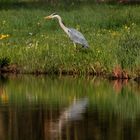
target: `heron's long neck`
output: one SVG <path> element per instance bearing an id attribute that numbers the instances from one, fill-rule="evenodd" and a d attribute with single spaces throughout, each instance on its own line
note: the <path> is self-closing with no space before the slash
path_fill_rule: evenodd
<path id="1" fill-rule="evenodd" d="M 68 29 L 63 23 L 61 17 L 57 15 L 56 17 L 58 20 L 61 28 L 68 34 Z"/>

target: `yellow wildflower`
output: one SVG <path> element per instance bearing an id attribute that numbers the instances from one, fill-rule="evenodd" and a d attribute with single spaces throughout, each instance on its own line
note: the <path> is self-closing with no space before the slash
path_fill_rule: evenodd
<path id="1" fill-rule="evenodd" d="M 0 34 L 0 40 L 10 37 L 9 36 L 8 34 Z"/>
<path id="2" fill-rule="evenodd" d="M 126 30 L 128 28 L 126 24 L 124 27 Z"/>

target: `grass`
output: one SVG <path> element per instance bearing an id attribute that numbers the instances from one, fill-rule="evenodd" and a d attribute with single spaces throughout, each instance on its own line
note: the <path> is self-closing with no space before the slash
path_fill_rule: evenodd
<path id="1" fill-rule="evenodd" d="M 3 64 L 3 60 L 7 60 L 8 64 L 6 63 L 6 70 L 12 69 L 14 67 L 16 72 L 25 73 L 46 73 L 85 74 L 104 74 L 119 73 L 116 67 L 119 67 L 120 70 L 128 75 L 133 76 L 140 76 L 140 40 L 139 42 L 140 34 L 140 7 L 137 5 L 129 6 L 131 5 L 99 5 L 72 5 L 69 7 L 58 8 L 43 6 L 27 6 L 11 8 L 1 8 L 0 10 L 1 14 L 0 19 L 0 67 L 5 68 Z M 88 41 L 90 46 L 89 50 L 85 50 L 78 46 L 78 49 L 74 48 L 73 44 L 65 34 L 59 26 L 57 20 L 46 21 L 42 18 L 47 15 L 55 11 L 59 13 L 64 21 L 68 27 L 72 27 L 82 32 Z"/>

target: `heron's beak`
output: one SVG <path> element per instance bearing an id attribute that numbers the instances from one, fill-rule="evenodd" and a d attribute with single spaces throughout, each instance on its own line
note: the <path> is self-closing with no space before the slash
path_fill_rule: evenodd
<path id="1" fill-rule="evenodd" d="M 43 18 L 45 19 L 51 19 L 51 16 L 47 16 L 45 17 Z"/>

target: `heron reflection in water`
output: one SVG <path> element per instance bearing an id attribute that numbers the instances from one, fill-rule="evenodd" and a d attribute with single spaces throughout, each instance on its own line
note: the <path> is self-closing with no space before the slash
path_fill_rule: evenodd
<path id="1" fill-rule="evenodd" d="M 80 99 L 76 101 L 62 112 L 57 122 L 54 122 L 51 129 L 51 136 L 56 138 L 57 137 L 61 136 L 61 134 L 62 130 L 67 123 L 71 121 L 81 120 L 82 118 L 83 113 L 85 113 L 87 105 L 88 105 L 88 98 L 82 98 L 84 99 Z"/>

